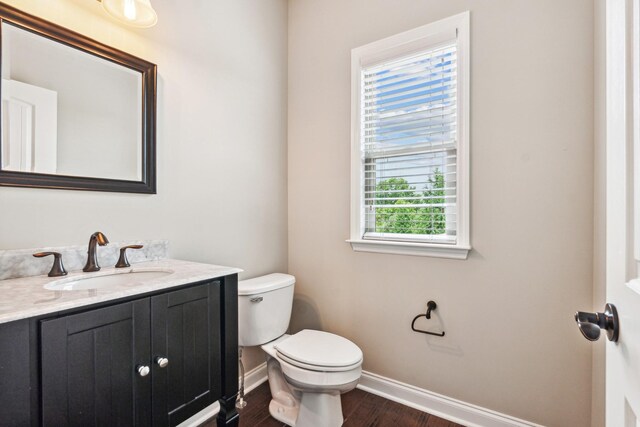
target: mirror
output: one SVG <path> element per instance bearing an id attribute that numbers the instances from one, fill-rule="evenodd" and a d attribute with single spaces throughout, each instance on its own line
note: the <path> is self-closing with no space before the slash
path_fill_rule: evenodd
<path id="1" fill-rule="evenodd" d="M 156 66 L 147 62 L 0 3 L 1 68 L 0 143 L 0 185 L 144 193 L 155 193 L 155 138 Z"/>

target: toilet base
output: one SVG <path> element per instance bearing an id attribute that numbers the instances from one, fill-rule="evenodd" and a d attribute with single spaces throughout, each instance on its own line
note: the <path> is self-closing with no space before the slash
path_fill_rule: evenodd
<path id="1" fill-rule="evenodd" d="M 318 393 L 302 393 L 300 405 L 295 407 L 284 404 L 275 399 L 272 399 L 269 406 L 269 411 L 272 417 L 281 422 L 293 427 L 340 427 L 343 423 L 343 417 L 340 394 Z"/>
<path id="2" fill-rule="evenodd" d="M 279 363 L 275 358 L 267 355 L 267 363 L 268 381 L 271 393 L 272 399 L 269 406 L 269 412 L 275 419 L 290 426 L 295 426 L 299 410 L 299 398 L 296 393 L 292 391 L 286 382 Z"/>
<path id="3" fill-rule="evenodd" d="M 269 412 L 273 418 L 289 426 L 296 426 L 296 420 L 298 416 L 299 409 L 296 405 L 296 407 L 286 406 L 274 399 L 272 399 L 269 405 Z"/>
<path id="4" fill-rule="evenodd" d="M 340 427 L 343 423 L 343 418 L 340 389 L 333 392 L 319 392 L 307 391 L 301 392 L 286 381 L 281 369 L 280 363 L 274 358 L 267 354 L 267 364 L 268 378 L 272 399 L 269 405 L 269 412 L 273 418 L 292 427 Z M 348 388 L 350 389 L 356 386 L 354 384 Z"/>
<path id="5" fill-rule="evenodd" d="M 332 394 L 326 393 L 319 393 L 305 392 L 302 396 L 298 418 L 296 422 L 296 427 L 339 427 L 344 423 L 341 403 L 341 397 L 339 393 Z"/>

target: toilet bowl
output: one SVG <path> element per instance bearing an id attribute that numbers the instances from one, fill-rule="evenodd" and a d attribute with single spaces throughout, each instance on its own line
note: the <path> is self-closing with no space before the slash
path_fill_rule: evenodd
<path id="1" fill-rule="evenodd" d="M 326 332 L 314 330 L 304 330 L 292 335 L 285 334 L 290 319 L 295 278 L 289 275 L 278 273 L 238 282 L 239 303 L 239 346 L 260 346 L 266 354 L 268 377 L 272 398 L 269 407 L 270 414 L 276 419 L 288 425 L 298 427 L 336 427 L 342 425 L 343 419 L 340 395 L 355 388 L 361 376 L 362 352 L 354 343 L 345 338 Z"/>

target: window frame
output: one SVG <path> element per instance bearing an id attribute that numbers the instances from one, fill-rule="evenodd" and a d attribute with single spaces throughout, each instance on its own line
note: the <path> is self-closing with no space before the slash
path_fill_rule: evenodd
<path id="1" fill-rule="evenodd" d="M 470 96 L 470 12 L 468 11 L 353 49 L 351 53 L 351 198 L 350 239 L 347 240 L 355 251 L 424 256 L 459 259 L 466 259 L 471 248 L 469 224 L 470 220 L 469 174 L 470 170 L 469 150 Z M 415 242 L 406 237 L 398 240 L 364 238 L 365 228 L 363 196 L 364 186 L 364 152 L 361 145 L 361 112 L 362 68 L 393 59 L 440 44 L 451 37 L 457 37 L 457 129 L 456 212 L 457 226 L 455 243 Z"/>

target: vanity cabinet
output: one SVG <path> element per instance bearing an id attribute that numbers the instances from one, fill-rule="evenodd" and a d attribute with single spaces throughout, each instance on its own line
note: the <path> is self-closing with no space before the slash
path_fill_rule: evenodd
<path id="1" fill-rule="evenodd" d="M 217 420 L 219 426 L 236 426 L 239 420 L 234 406 L 237 393 L 237 274 L 222 278 L 185 286 L 131 299 L 59 314 L 0 325 L 0 354 L 8 348 L 4 338 L 10 339 L 21 333 L 23 352 L 4 364 L 0 363 L 0 373 L 7 374 L 23 365 L 25 356 L 32 360 L 30 372 L 19 371 L 19 378 L 0 378 L 0 386 L 14 384 L 22 394 L 0 390 L 0 416 L 7 416 L 0 425 L 69 426 L 175 426 L 218 400 L 222 406 Z M 17 405 L 21 410 L 3 413 L 2 407 Z M 26 415 L 30 412 L 30 423 Z"/>

